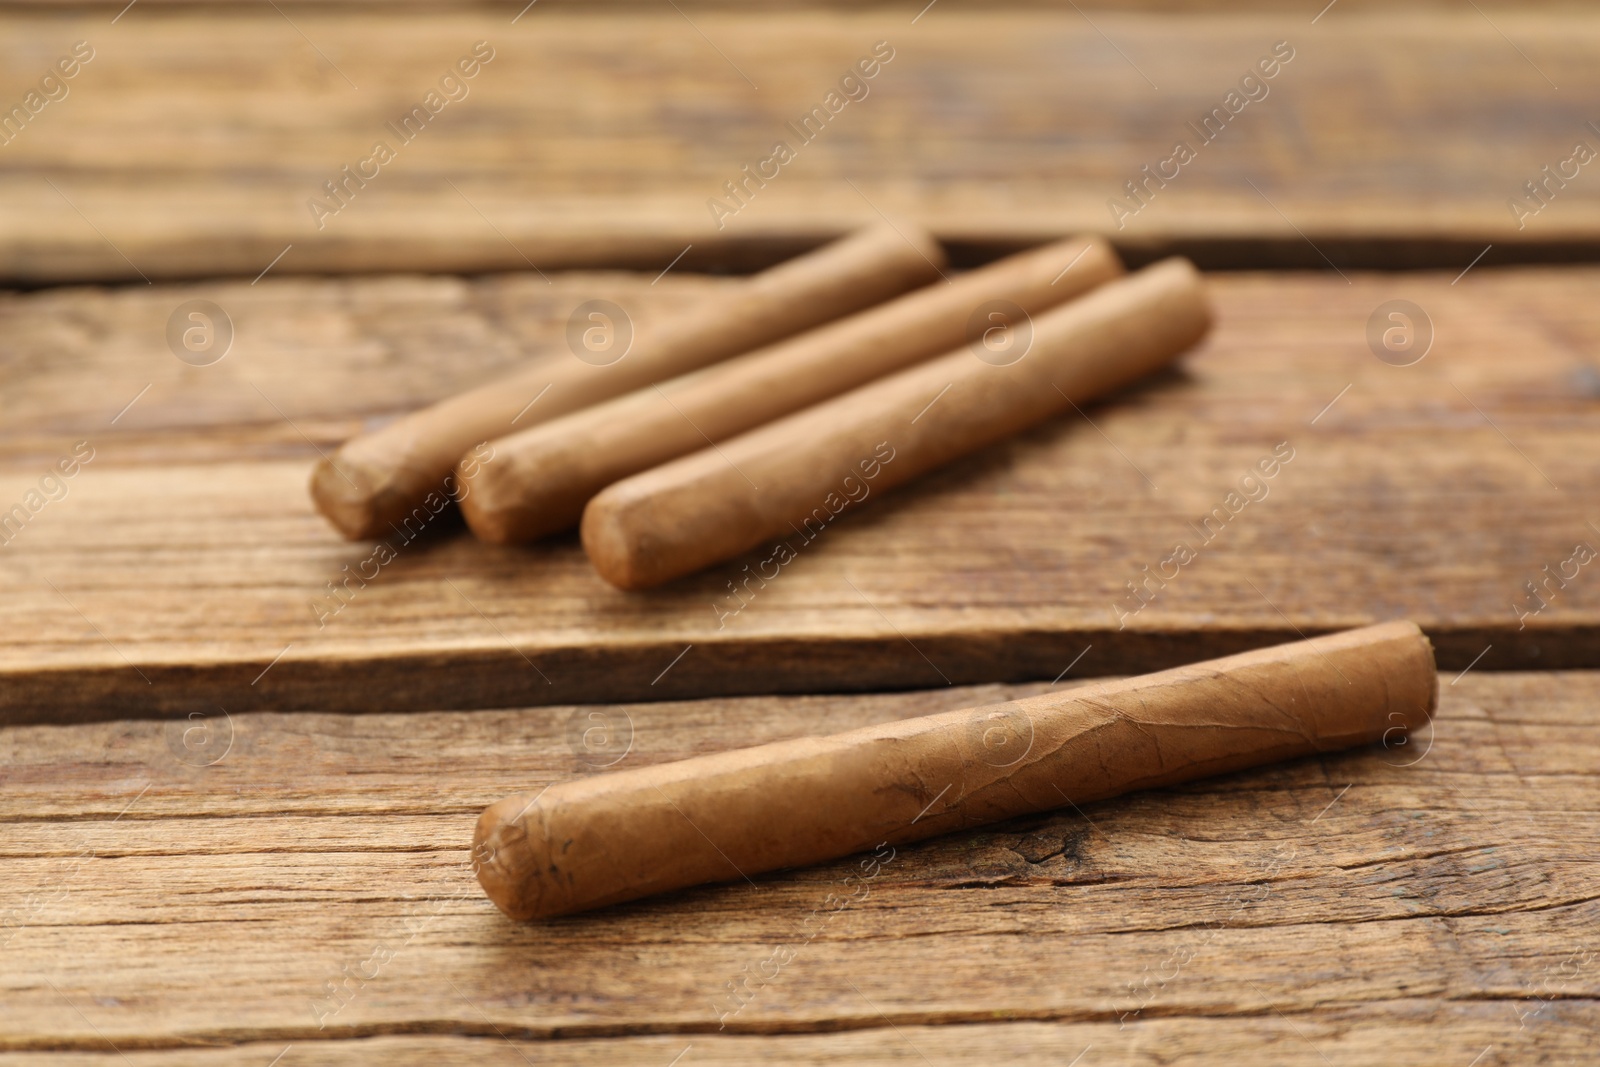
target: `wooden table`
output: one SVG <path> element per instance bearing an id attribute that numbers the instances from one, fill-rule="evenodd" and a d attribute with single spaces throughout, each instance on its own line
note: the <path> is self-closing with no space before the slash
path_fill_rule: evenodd
<path id="1" fill-rule="evenodd" d="M 970 1063 L 1586 1063 L 1597 1043 L 1600 577 L 1528 589 L 1600 536 L 1600 301 L 1600 185 L 1586 167 L 1519 230 L 1505 200 L 1589 133 L 1600 18 L 1555 6 L 1417 9 L 1146 4 L 1136 10 L 970 9 L 948 0 L 930 9 L 743 11 L 686 5 L 600 16 L 569 5 L 369 8 L 34 7 L 0 16 L 5 71 L 40 72 L 82 38 L 96 56 L 0 155 L 0 365 L 0 510 L 52 489 L 0 547 L 0 1063 Z M 319 624 L 318 602 L 373 546 L 339 541 L 304 493 L 311 460 L 359 430 L 549 349 L 578 301 L 612 298 L 642 321 L 739 283 L 733 272 L 808 246 L 882 211 L 926 221 L 968 262 L 1057 233 L 1101 229 L 1136 263 L 1178 250 L 1232 271 L 1210 276 L 1218 327 L 1174 374 L 941 471 L 845 522 L 730 618 L 738 561 L 640 596 L 605 588 L 571 537 L 521 549 L 484 546 L 443 522 Z M 472 818 L 499 796 L 571 777 L 969 705 L 1399 616 L 1421 622 L 1440 651 L 1442 706 L 1433 729 L 1403 748 L 1345 753 L 1062 811 L 902 848 L 858 901 L 840 899 L 852 859 L 536 926 L 511 925 L 483 898 L 466 865 Z M 470 90 L 319 231 L 304 202 L 478 39 L 496 48 Z M 704 203 L 879 39 L 897 50 L 872 88 L 719 231 Z M 1262 99 L 1118 231 L 1104 203 L 1280 39 L 1296 50 Z M 1257 458 L 1286 442 L 1294 459 L 1151 603 L 1134 613 L 1125 588 L 1210 512 Z M 174 360 L 165 332 L 176 307 L 197 298 L 220 305 L 235 330 L 228 356 L 207 367 Z M 1425 358 L 1403 368 L 1374 358 L 1366 333 L 1379 306 L 1403 298 L 1422 308 L 1434 338 Z M 41 476 L 76 447 L 80 464 L 58 493 Z M 795 957 L 774 976 L 760 965 L 784 945 Z"/>

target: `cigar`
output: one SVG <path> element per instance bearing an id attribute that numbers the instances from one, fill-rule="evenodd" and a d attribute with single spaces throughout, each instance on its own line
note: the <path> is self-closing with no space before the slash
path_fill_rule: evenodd
<path id="1" fill-rule="evenodd" d="M 500 909 L 515 919 L 547 918 L 704 883 L 746 878 L 779 868 L 810 864 L 1002 820 L 1278 761 L 1381 741 L 1391 743 L 1430 720 L 1438 695 L 1432 645 L 1413 622 L 1391 622 L 1136 677 L 1013 701 L 882 724 L 823 738 L 804 738 L 579 779 L 494 803 L 477 821 L 473 855 L 481 886 Z"/>
<path id="2" fill-rule="evenodd" d="M 592 498 L 582 515 L 581 535 L 590 559 L 603 579 L 624 590 L 651 587 L 781 537 L 757 569 L 769 580 L 841 513 L 876 494 L 1160 369 L 1203 336 L 1211 321 L 1198 274 L 1187 260 L 1173 258 L 1098 288 L 1083 297 L 1004 330 L 987 329 L 962 348 L 612 485 Z"/>
<path id="3" fill-rule="evenodd" d="M 934 284 L 848 318 L 708 368 L 538 425 L 493 442 L 493 459 L 480 463 L 473 457 L 457 468 L 463 514 L 477 537 L 499 543 L 527 541 L 577 525 L 587 501 L 614 482 L 765 423 L 961 345 L 974 315 L 988 329 L 988 313 L 1011 319 L 1042 312 L 1124 273 L 1110 245 L 1098 238 L 1076 238 L 1023 253 L 960 276 L 951 284 Z"/>
<path id="4" fill-rule="evenodd" d="M 353 438 L 314 468 L 310 490 L 317 508 L 347 539 L 366 539 L 388 531 L 433 494 L 455 494 L 451 470 L 474 446 L 528 426 L 699 368 L 893 297 L 938 277 L 945 255 L 929 234 L 903 224 L 870 228 L 762 272 L 733 292 L 710 299 L 632 337 L 632 323 L 611 321 L 619 316 L 599 309 L 593 337 L 605 343 L 606 350 L 591 355 L 583 321 L 567 331 L 582 340 L 585 359 L 572 339 L 573 350 L 548 353 L 523 370 L 402 417 L 379 430 Z"/>

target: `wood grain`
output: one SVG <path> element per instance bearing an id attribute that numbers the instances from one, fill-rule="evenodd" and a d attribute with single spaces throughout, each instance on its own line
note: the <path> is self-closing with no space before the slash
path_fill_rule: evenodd
<path id="1" fill-rule="evenodd" d="M 1591 299 L 1600 271 L 1476 269 L 1466 275 L 1211 275 L 1217 328 L 1176 374 L 1080 416 L 1070 415 L 866 505 L 827 529 L 769 584 L 730 589 L 763 552 L 641 595 L 612 591 L 593 573 L 574 538 L 521 548 L 481 545 L 445 516 L 419 540 L 391 539 L 397 558 L 338 600 L 327 589 L 375 554 L 372 545 L 343 543 L 311 509 L 305 483 L 315 455 L 370 421 L 480 380 L 557 338 L 570 309 L 591 296 L 617 300 L 643 316 L 719 282 L 620 276 L 356 279 L 49 291 L 0 299 L 5 354 L 0 511 L 27 500 L 46 467 L 87 439 L 96 456 L 0 550 L 0 708 L 10 722 L 262 709 L 395 710 L 883 688 L 1053 678 L 1076 661 L 1076 673 L 1136 672 L 1389 618 L 1414 618 L 1434 637 L 1442 669 L 1600 666 L 1600 577 L 1587 565 L 1535 615 L 1525 584 L 1568 566 L 1576 543 L 1600 544 L 1592 443 L 1600 429 L 1600 308 Z M 235 351 L 211 367 L 189 367 L 168 353 L 162 328 L 173 307 L 195 296 L 232 310 Z M 1431 353 L 1409 368 L 1379 362 L 1364 339 L 1377 306 L 1402 297 L 1423 306 L 1437 333 Z M 1195 530 L 1284 441 L 1295 457 L 1205 545 Z M 1199 553 L 1141 612 L 1126 587 L 1165 560 L 1178 540 Z"/>
<path id="2" fill-rule="evenodd" d="M 1442 708 L 1431 734 L 1404 748 L 1351 752 L 1113 800 L 906 847 L 861 889 L 855 859 L 687 892 L 536 927 L 508 923 L 481 894 L 466 865 L 471 822 L 482 805 L 513 790 L 628 766 L 1039 692 L 1045 684 L 864 696 L 766 698 L 405 715 L 239 713 L 202 719 L 2 728 L 0 1046 L 17 1062 L 222 1064 L 400 1062 L 666 1063 L 692 1044 L 682 1063 L 783 1059 L 811 1063 L 956 1063 L 999 1054 L 1023 1063 L 1116 1062 L 1427 1064 L 1578 1062 L 1600 1021 L 1595 873 L 1600 674 L 1442 674 Z M 736 1013 L 722 1019 L 728 985 L 787 944 L 795 956 Z M 319 1012 L 317 999 L 344 968 L 374 970 L 336 1013 Z M 847 893 L 859 897 L 825 922 L 807 918 Z M 599 727 L 611 744 L 583 746 L 583 732 Z"/>
<path id="3" fill-rule="evenodd" d="M 1380 10 L 1344 2 L 1312 22 L 1322 3 L 1292 3 L 1238 14 L 971 8 L 940 4 L 912 23 L 918 6 L 788 12 L 645 8 L 621 16 L 540 4 L 512 23 L 520 4 L 453 11 L 334 9 L 140 5 L 112 25 L 110 8 L 15 9 L 0 16 L 0 101 L 17 99 L 75 39 L 91 41 L 97 58 L 0 153 L 0 277 L 28 283 L 256 275 L 276 259 L 279 274 L 395 270 L 472 271 L 607 265 L 658 271 L 691 244 L 681 266 L 764 263 L 889 212 L 916 219 L 957 244 L 989 250 L 1089 230 L 1109 232 L 1136 263 L 1176 250 L 1213 265 L 1426 266 L 1459 270 L 1492 241 L 1488 262 L 1600 256 L 1600 184 L 1585 170 L 1520 229 L 1506 201 L 1595 132 L 1600 16 L 1584 8 Z M 1148 207 L 1119 229 L 1106 205 L 1145 164 L 1155 166 L 1278 40 L 1290 41 L 1296 59 Z M 319 230 L 307 203 L 344 165 L 354 165 L 476 40 L 496 49 L 464 100 L 451 104 Z M 706 205 L 747 164 L 754 166 L 877 40 L 896 49 L 864 100 L 850 105 L 720 229 Z"/>

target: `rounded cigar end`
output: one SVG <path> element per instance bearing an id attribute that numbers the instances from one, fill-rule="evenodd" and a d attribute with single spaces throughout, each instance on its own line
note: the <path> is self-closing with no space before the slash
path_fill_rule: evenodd
<path id="1" fill-rule="evenodd" d="M 907 259 L 913 272 L 912 277 L 919 281 L 937 279 L 948 265 L 948 256 L 944 247 L 933 234 L 919 225 L 906 222 L 884 222 L 883 227 L 886 231 L 884 239 L 909 244 L 916 254 L 916 259 Z"/>
<path id="2" fill-rule="evenodd" d="M 1431 721 L 1436 713 L 1440 692 L 1435 650 L 1430 639 L 1414 621 L 1398 620 L 1387 625 L 1398 635 L 1404 635 L 1403 639 L 1410 643 L 1418 675 L 1426 678 L 1426 696 L 1421 702 L 1421 708 L 1425 721 Z"/>
<path id="3" fill-rule="evenodd" d="M 1383 719 L 1376 728 L 1382 731 L 1376 741 L 1395 758 L 1385 761 L 1408 766 L 1419 747 L 1425 756 L 1433 741 L 1413 742 L 1414 735 L 1433 721 L 1439 698 L 1439 679 L 1434 648 L 1429 638 L 1416 623 L 1408 620 L 1397 620 L 1350 632 L 1355 635 L 1368 635 L 1376 668 L 1382 675 L 1382 692 L 1388 704 L 1382 708 Z"/>
<path id="4" fill-rule="evenodd" d="M 530 840 L 525 819 L 539 795 L 517 795 L 499 801 L 484 810 L 476 824 L 471 855 L 475 873 L 488 898 L 509 918 L 524 921 L 552 914 L 542 909 L 541 879 L 547 865 L 543 856 L 543 842 Z"/>
<path id="5" fill-rule="evenodd" d="M 489 460 L 466 459 L 455 469 L 460 487 L 459 503 L 467 525 L 481 541 L 498 544 L 526 543 L 567 530 L 577 525 L 587 495 L 566 470 L 538 452 L 546 462 L 530 462 L 515 456 L 519 441 L 514 437 L 497 442 L 501 452 Z"/>
<path id="6" fill-rule="evenodd" d="M 340 452 L 331 457 L 319 459 L 313 470 L 310 481 L 310 494 L 317 509 L 343 537 L 349 540 L 365 540 L 376 536 L 383 528 L 383 520 L 374 507 L 375 496 L 364 473 L 359 467 L 342 460 Z"/>
<path id="7" fill-rule="evenodd" d="M 1057 277 L 1056 285 L 1072 283 L 1072 291 L 1085 291 L 1112 279 L 1123 277 L 1127 274 L 1127 268 L 1109 241 L 1097 234 L 1084 237 L 1081 262 L 1076 260 L 1067 271 Z M 1076 279 L 1071 276 L 1080 272 L 1081 276 Z"/>
<path id="8" fill-rule="evenodd" d="M 640 590 L 659 584 L 676 575 L 656 573 L 660 568 L 650 566 L 650 557 L 633 518 L 625 483 L 620 483 L 596 495 L 584 509 L 580 525 L 580 535 L 586 553 L 595 569 L 606 582 L 622 590 Z"/>
<path id="9" fill-rule="evenodd" d="M 496 465 L 493 460 L 481 463 L 474 460 L 457 466 L 455 472 L 460 490 L 458 501 L 467 526 L 480 541 L 497 544 L 508 544 L 530 539 L 531 535 L 519 535 L 516 511 L 517 502 L 514 487 L 507 484 L 506 464 Z M 466 469 L 469 465 L 474 469 L 470 475 Z"/>
<path id="10" fill-rule="evenodd" d="M 1434 643 L 1416 622 L 1402 621 L 1396 625 L 1404 625 L 1414 635 L 1413 639 L 1416 643 L 1416 655 L 1420 661 L 1426 662 L 1431 684 L 1427 693 L 1427 704 L 1422 707 L 1422 712 L 1431 721 L 1438 709 L 1438 664 L 1434 649 Z"/>
<path id="11" fill-rule="evenodd" d="M 1207 294 L 1203 277 L 1196 265 L 1186 257 L 1175 256 L 1161 261 L 1147 269 L 1151 271 L 1159 271 L 1172 278 L 1174 287 L 1183 294 L 1192 324 L 1193 334 L 1191 344 L 1196 343 L 1208 333 L 1214 323 L 1214 313 Z"/>
<path id="12" fill-rule="evenodd" d="M 1407 746 L 1410 735 L 1428 725 L 1436 711 L 1439 694 L 1438 673 L 1432 642 L 1414 621 L 1397 620 L 1353 629 L 1302 642 L 1315 649 L 1314 657 L 1345 664 L 1328 680 L 1334 691 L 1365 692 L 1365 698 L 1345 697 L 1342 715 L 1348 730 L 1355 730 L 1346 743 L 1379 743 L 1388 750 Z"/>

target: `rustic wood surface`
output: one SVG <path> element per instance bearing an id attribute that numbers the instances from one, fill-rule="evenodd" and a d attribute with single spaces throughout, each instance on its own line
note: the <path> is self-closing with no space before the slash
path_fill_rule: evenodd
<path id="1" fill-rule="evenodd" d="M 0 101 L 16 102 L 76 40 L 89 41 L 96 58 L 0 152 L 0 277 L 28 281 L 255 276 L 270 265 L 280 273 L 629 265 L 655 272 L 692 244 L 682 265 L 766 261 L 885 212 L 916 218 L 950 240 L 990 247 L 1087 229 L 1108 231 L 1134 256 L 1188 249 L 1210 264 L 1381 267 L 1419 263 L 1458 270 L 1492 242 L 1485 264 L 1600 252 L 1600 183 L 1585 167 L 1520 228 L 1506 201 L 1570 157 L 1577 140 L 1600 149 L 1592 103 L 1600 89 L 1600 17 L 1591 8 L 1457 5 L 1401 10 L 1300 0 L 1234 14 L 903 5 L 784 13 L 651 7 L 617 12 L 548 5 L 385 10 L 232 4 L 199 16 L 183 5 L 55 7 L 13 9 L 0 16 Z M 410 144 L 386 131 L 479 39 L 496 57 Z M 895 50 L 861 101 L 849 104 L 808 144 L 787 133 L 879 39 Z M 1185 123 L 1201 121 L 1278 40 L 1296 55 L 1214 143 L 1202 146 Z M 1168 158 L 1178 138 L 1198 146 L 1197 158 L 1121 229 L 1106 205 L 1141 168 Z M 307 202 L 382 139 L 398 154 L 320 230 Z M 783 139 L 797 157 L 719 229 L 706 203 Z"/>
<path id="2" fill-rule="evenodd" d="M 101 280 L 134 285 L 0 293 L 0 745 L 0 1063 L 108 1065 L 906 1063 L 1491 1065 L 1589 1062 L 1600 1025 L 1596 890 L 1600 674 L 1552 668 L 1600 667 L 1600 579 L 1574 546 L 1600 546 L 1593 447 L 1600 421 L 1600 269 L 1511 269 L 1508 264 L 1600 258 L 1600 188 L 1589 164 L 1519 226 L 1506 201 L 1600 137 L 1600 15 L 1567 3 L 1197 0 L 929 5 L 535 4 L 206 4 L 15 5 L 0 13 L 0 106 L 9 109 L 80 39 L 96 56 L 0 153 L 0 282 L 27 287 Z M 446 514 L 344 603 L 324 595 L 375 547 L 339 541 L 308 505 L 310 462 L 352 433 L 552 349 L 581 300 L 614 299 L 640 322 L 739 282 L 700 274 L 766 264 L 882 213 L 917 219 L 949 241 L 960 264 L 1070 231 L 1107 232 L 1133 263 L 1181 250 L 1210 266 L 1317 270 L 1213 276 L 1218 328 L 1178 373 L 998 447 L 844 518 L 745 604 L 728 593 L 752 557 L 640 597 L 601 584 L 570 537 L 526 549 L 479 546 Z M 510 924 L 483 898 L 465 862 L 477 811 L 505 794 L 585 774 L 980 703 L 1395 616 L 1424 623 L 1445 667 L 1436 727 L 1402 747 L 1346 753 L 1076 808 L 906 847 L 865 884 L 856 858 L 533 927 Z M 469 88 L 319 230 L 306 204 L 481 39 L 496 53 Z M 1106 206 L 1283 39 L 1296 56 L 1228 129 L 1120 229 Z M 706 206 L 882 39 L 896 50 L 878 78 L 720 229 Z M 1283 441 L 1295 456 L 1141 611 L 1126 592 Z M 1421 363 L 1387 366 L 1368 349 L 1369 319 L 1401 298 L 1422 306 L 1436 336 Z M 168 326 L 196 298 L 225 308 L 235 336 L 220 363 L 188 366 L 169 352 Z"/>
<path id="3" fill-rule="evenodd" d="M 1433 728 L 1404 746 L 1349 752 L 1084 806 L 906 847 L 862 883 L 859 857 L 529 927 L 508 922 L 482 896 L 466 865 L 472 822 L 483 805 L 511 792 L 585 774 L 1038 692 L 1048 683 L 863 696 L 719 699 L 694 702 L 367 716 L 268 713 L 0 730 L 5 779 L 0 794 L 0 1045 L 15 1063 L 344 1064 L 404 1057 L 436 1063 L 957 1063 L 977 1061 L 1100 1064 L 1215 1063 L 1484 1065 L 1587 1062 L 1600 1021 L 1596 881 L 1600 673 L 1441 674 L 1442 707 Z M 732 1012 L 727 989 L 752 972 L 748 1004 Z M 761 964 L 786 946 L 794 956 L 775 972 Z"/>
<path id="4" fill-rule="evenodd" d="M 1600 577 L 1573 557 L 1577 544 L 1600 545 L 1593 444 L 1600 429 L 1600 310 L 1595 269 L 1478 269 L 1453 275 L 1211 275 L 1217 329 L 1177 372 L 1110 403 L 1056 421 L 844 515 L 771 582 L 730 589 L 765 552 L 640 595 L 611 590 L 590 569 L 574 536 L 517 549 L 479 544 L 444 515 L 417 541 L 391 537 L 394 561 L 376 568 L 373 544 L 342 542 L 311 508 L 305 485 L 314 456 L 365 425 L 479 380 L 555 341 L 571 308 L 591 296 L 617 300 L 642 318 L 737 281 L 621 274 L 329 280 L 58 290 L 0 298 L 5 387 L 0 392 L 0 511 L 29 500 L 48 468 L 84 439 L 95 455 L 0 548 L 0 708 L 10 721 L 265 708 L 370 711 L 897 688 L 1052 678 L 1077 661 L 1076 673 L 1134 672 L 1387 618 L 1412 617 L 1434 636 L 1445 668 L 1600 667 Z M 235 322 L 232 352 L 206 368 L 179 362 L 166 347 L 167 316 L 189 298 L 213 299 Z M 1379 304 L 1403 297 L 1424 307 L 1437 336 L 1422 362 L 1400 368 L 1375 359 L 1364 333 Z M 1284 441 L 1294 457 L 1205 545 L 1195 527 Z M 1158 568 L 1179 540 L 1199 554 L 1139 612 L 1126 584 Z M 1542 611 L 1525 587 L 1557 571 L 1573 577 L 1544 588 Z M 375 577 L 336 600 L 347 567 Z"/>

